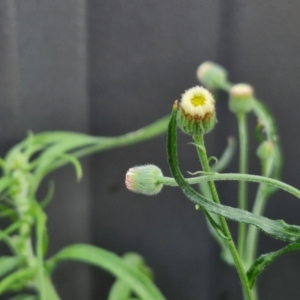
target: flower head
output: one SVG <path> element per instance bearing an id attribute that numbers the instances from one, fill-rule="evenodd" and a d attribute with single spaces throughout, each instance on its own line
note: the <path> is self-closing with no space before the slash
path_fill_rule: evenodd
<path id="1" fill-rule="evenodd" d="M 208 88 L 210 89 L 214 89 L 219 88 L 227 83 L 227 73 L 225 69 L 221 66 L 215 63 L 208 61 L 201 64 L 200 65 L 197 70 L 196 74 L 199 81 Z"/>
<path id="2" fill-rule="evenodd" d="M 216 121 L 215 116 L 215 101 L 211 93 L 206 89 L 200 86 L 196 86 L 185 91 L 181 99 L 177 117 L 177 121 L 180 128 L 186 133 L 190 135 L 198 135 L 206 133 L 210 131 L 214 126 Z"/>
<path id="3" fill-rule="evenodd" d="M 242 83 L 237 84 L 233 85 L 230 91 L 229 108 L 232 112 L 237 113 L 245 113 L 251 111 L 253 104 L 253 94 L 254 94 L 252 86 L 248 84 Z"/>
<path id="4" fill-rule="evenodd" d="M 157 166 L 149 164 L 150 165 L 136 166 L 131 168 L 127 171 L 125 181 L 126 187 L 130 190 L 136 193 L 140 193 L 148 195 L 153 195 L 158 194 L 161 190 L 164 185 L 158 182 L 158 181 L 163 175 L 161 171 Z"/>

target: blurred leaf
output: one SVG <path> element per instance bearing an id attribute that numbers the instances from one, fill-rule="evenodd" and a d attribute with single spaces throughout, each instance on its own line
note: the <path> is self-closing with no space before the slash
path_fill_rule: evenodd
<path id="1" fill-rule="evenodd" d="M 9 300 L 37 300 L 39 299 L 35 296 L 31 295 L 27 295 L 23 294 L 24 295 L 19 295 L 12 298 L 9 298 Z"/>
<path id="2" fill-rule="evenodd" d="M 108 300 L 117 300 L 126 299 L 130 297 L 132 292 L 132 289 L 130 285 L 123 280 L 121 279 L 117 279 L 111 288 L 109 293 Z M 152 277 L 152 273 L 150 269 L 146 266 L 144 260 L 139 254 L 133 253 L 126 253 L 123 257 L 124 262 L 133 267 L 141 271 L 151 279 Z"/>
<path id="3" fill-rule="evenodd" d="M 75 260 L 84 262 L 101 268 L 109 272 L 118 278 L 126 282 L 139 297 L 145 300 L 161 300 L 165 299 L 159 290 L 155 286 L 149 278 L 149 277 L 139 270 L 129 265 L 121 258 L 115 254 L 106 250 L 89 245 L 79 244 L 71 246 L 65 248 L 49 260 L 46 265 L 48 266 L 50 270 L 59 262 L 65 260 Z"/>
<path id="4" fill-rule="evenodd" d="M 78 181 L 82 178 L 83 170 L 82 172 L 82 167 L 78 159 L 74 156 L 69 154 L 64 153 L 57 156 L 59 157 L 63 160 L 67 161 L 65 162 L 69 162 L 74 166 L 76 173 L 77 179 Z"/>
<path id="5" fill-rule="evenodd" d="M 1 277 L 12 271 L 16 268 L 17 268 L 21 261 L 22 260 L 18 257 L 8 256 L 1 256 L 0 259 L 0 277 Z"/>
<path id="6" fill-rule="evenodd" d="M 20 290 L 26 286 L 33 278 L 36 272 L 36 268 L 27 268 L 25 269 L 21 269 L 17 271 L 13 272 L 13 273 L 3 278 L 0 282 L 0 295 L 4 294 L 5 292 L 12 291 L 16 291 Z"/>
<path id="7" fill-rule="evenodd" d="M 277 251 L 261 255 L 261 256 L 256 259 L 256 260 L 247 272 L 247 276 L 249 281 L 250 287 L 251 288 L 253 287 L 257 279 L 257 276 L 261 274 L 264 269 L 276 259 L 280 256 L 286 253 L 300 249 L 300 243 L 292 243 L 281 249 Z"/>
<path id="8" fill-rule="evenodd" d="M 41 208 L 45 208 L 51 201 L 54 195 L 55 189 L 55 185 L 53 181 L 50 181 L 49 184 L 49 186 L 46 197 L 40 202 L 40 204 Z"/>

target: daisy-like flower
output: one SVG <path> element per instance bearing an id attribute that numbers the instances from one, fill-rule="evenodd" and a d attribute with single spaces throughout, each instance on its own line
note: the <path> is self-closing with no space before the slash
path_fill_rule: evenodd
<path id="1" fill-rule="evenodd" d="M 131 168 L 127 171 L 125 181 L 126 187 L 131 191 L 137 193 L 141 193 L 147 195 L 153 195 L 157 194 L 162 190 L 163 184 L 157 182 L 163 175 L 161 171 L 157 166 L 149 164 L 150 165 L 136 166 Z"/>
<path id="2" fill-rule="evenodd" d="M 196 86 L 185 91 L 185 92 L 182 96 L 179 106 L 177 117 L 177 122 L 179 127 L 186 133 L 193 136 L 196 135 L 201 135 L 206 133 L 213 129 L 216 122 L 215 105 L 215 101 L 211 93 L 206 89 L 200 86 Z"/>
<path id="3" fill-rule="evenodd" d="M 232 112 L 237 113 L 246 113 L 250 111 L 251 111 L 253 104 L 253 94 L 254 94 L 252 86 L 248 84 L 242 83 L 237 84 L 233 85 L 230 91 L 229 108 Z"/>

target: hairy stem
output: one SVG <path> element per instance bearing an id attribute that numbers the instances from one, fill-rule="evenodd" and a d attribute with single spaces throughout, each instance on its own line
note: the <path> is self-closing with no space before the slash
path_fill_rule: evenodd
<path id="1" fill-rule="evenodd" d="M 237 114 L 239 133 L 240 154 L 239 165 L 239 174 L 246 174 L 248 171 L 248 139 L 247 122 L 245 112 Z M 238 207 L 241 209 L 247 210 L 247 181 L 239 181 L 238 196 Z M 244 251 L 246 234 L 246 224 L 240 222 L 238 230 L 238 246 L 237 246 L 239 254 L 243 260 L 245 255 Z"/>
<path id="2" fill-rule="evenodd" d="M 224 217 L 219 218 L 222 230 L 224 234 L 228 239 L 226 243 L 230 251 L 236 267 L 243 288 L 244 298 L 248 300 L 254 300 L 249 284 L 247 276 L 244 269 L 243 264 L 234 243 L 226 221 Z M 210 167 L 205 148 L 204 140 L 202 135 L 198 136 L 194 136 L 194 140 L 197 145 L 198 154 L 202 165 L 203 170 L 206 172 L 210 172 Z M 219 197 L 214 183 L 213 181 L 208 181 L 209 186 L 212 196 L 214 202 L 220 203 Z"/>
<path id="3" fill-rule="evenodd" d="M 209 173 L 209 175 L 204 175 L 202 176 L 185 179 L 189 184 L 197 184 L 202 182 L 213 181 L 227 181 L 225 180 L 240 181 L 240 180 L 249 182 L 264 183 L 276 187 L 285 191 L 291 194 L 300 199 L 300 190 L 290 185 L 285 183 L 278 180 L 267 177 L 256 175 L 247 174 L 231 173 L 225 173 L 221 174 L 215 173 Z M 158 183 L 161 183 L 165 185 L 172 186 L 178 186 L 174 178 L 168 177 L 162 177 L 158 179 Z"/>

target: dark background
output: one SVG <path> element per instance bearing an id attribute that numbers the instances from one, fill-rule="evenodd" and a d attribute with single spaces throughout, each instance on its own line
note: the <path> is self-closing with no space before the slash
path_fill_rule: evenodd
<path id="1" fill-rule="evenodd" d="M 47 130 L 70 130 L 105 136 L 113 136 L 137 129 L 169 113 L 173 102 L 186 89 L 197 84 L 194 71 L 202 61 L 212 60 L 224 65 L 229 71 L 232 82 L 248 82 L 255 87 L 257 96 L 267 103 L 277 120 L 285 157 L 283 181 L 299 187 L 299 105 L 300 50 L 299 21 L 300 5 L 297 1 L 179 0 L 166 1 L 76 0 L 0 0 L 0 143 L 2 156 L 15 143 L 24 138 L 28 130 L 39 132 Z M 168 176 L 164 136 L 141 144 L 98 154 L 84 160 L 84 180 L 77 184 L 73 169 L 67 166 L 53 175 L 56 182 L 56 196 L 48 208 L 51 245 L 50 255 L 69 243 L 88 242 L 122 254 L 127 251 L 136 251 L 142 254 L 155 272 L 157 285 L 169 300 L 209 300 L 242 299 L 237 274 L 219 259 L 219 248 L 209 235 L 204 218 L 177 189 L 166 188 L 156 197 L 137 196 L 127 191 L 124 184 L 124 175 L 128 168 L 138 164 L 153 163 L 159 165 Z M 113 278 L 104 272 L 75 263 L 63 263 L 53 276 L 63 300 L 105 299 Z M 299 299 L 300 254 L 293 253 L 281 258 L 260 277 L 258 285 L 261 299 Z M 206 138 L 210 154 L 219 156 L 226 145 L 227 136 L 236 135 L 235 118 L 228 112 L 225 97 L 221 93 L 218 105 L 218 127 Z M 298 201 L 280 191 L 270 200 L 266 214 L 273 218 L 283 218 L 292 223 L 299 224 L 300 207 Z M 199 168 L 193 146 L 187 146 L 188 138 L 180 134 L 180 152 L 183 169 L 195 171 Z M 218 184 L 224 204 L 235 205 L 237 184 Z M 262 235 L 259 253 L 276 250 L 284 244 Z M 249 170 L 253 173 L 260 169 L 254 159 Z M 253 157 L 257 145 L 254 143 L 250 150 Z M 235 171 L 238 165 L 234 162 L 229 171 Z M 255 194 L 255 185 L 251 185 L 251 195 Z"/>

